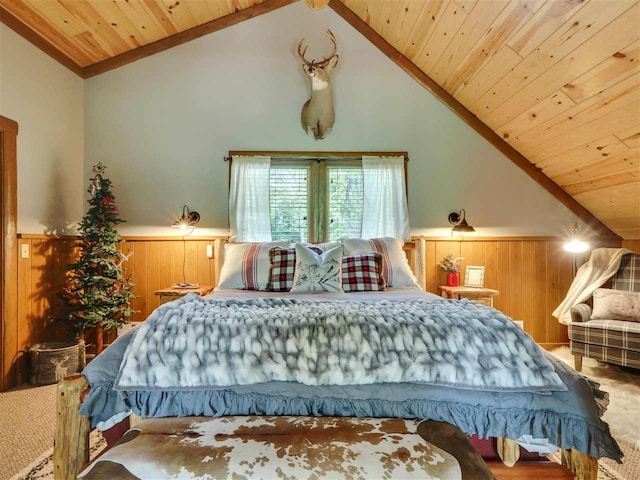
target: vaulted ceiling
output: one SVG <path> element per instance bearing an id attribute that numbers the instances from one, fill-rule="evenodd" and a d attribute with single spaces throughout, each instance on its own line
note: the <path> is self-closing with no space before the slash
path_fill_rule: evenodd
<path id="1" fill-rule="evenodd" d="M 622 238 L 640 238 L 640 0 L 332 0 L 329 6 L 358 29 L 392 59 L 433 92 L 584 220 L 592 215 Z M 0 0 L 0 20 L 81 76 L 89 77 L 287 4 L 294 0 Z"/>

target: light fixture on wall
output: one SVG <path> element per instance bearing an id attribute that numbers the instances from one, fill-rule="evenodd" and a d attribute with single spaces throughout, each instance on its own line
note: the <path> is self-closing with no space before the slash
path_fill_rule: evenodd
<path id="1" fill-rule="evenodd" d="M 448 219 L 449 223 L 453 225 L 452 232 L 457 232 L 461 233 L 468 232 L 473 232 L 476 230 L 472 226 L 467 223 L 466 218 L 466 213 L 464 209 L 461 209 L 460 212 L 453 212 L 449 214 Z"/>
<path id="2" fill-rule="evenodd" d="M 194 227 L 200 220 L 200 216 L 198 212 L 194 211 L 190 211 L 187 205 L 183 205 L 183 211 L 182 216 L 172 224 L 172 227 L 176 227 L 178 228 L 185 229 L 189 227 Z"/>
<path id="3" fill-rule="evenodd" d="M 589 248 L 589 244 L 585 242 L 578 239 L 578 226 L 577 222 L 573 222 L 572 235 L 571 240 L 563 245 L 564 250 L 571 253 L 581 253 L 586 252 Z"/>
<path id="4" fill-rule="evenodd" d="M 572 228 L 572 236 L 570 241 L 564 243 L 563 248 L 566 251 L 572 253 L 572 276 L 574 279 L 577 271 L 577 265 L 578 261 L 577 258 L 577 254 L 585 252 L 590 248 L 588 243 L 587 243 L 578 239 L 578 226 L 577 222 L 574 222 Z"/>
<path id="5" fill-rule="evenodd" d="M 183 205 L 183 209 L 182 216 L 173 223 L 172 226 L 184 230 L 190 228 L 191 230 L 187 233 L 183 233 L 182 237 L 183 239 L 183 249 L 182 282 L 173 284 L 173 287 L 180 288 L 197 288 L 200 284 L 194 283 L 186 282 L 186 236 L 190 235 L 195 230 L 195 226 L 200 220 L 200 216 L 198 212 L 194 211 L 190 211 L 187 205 Z"/>

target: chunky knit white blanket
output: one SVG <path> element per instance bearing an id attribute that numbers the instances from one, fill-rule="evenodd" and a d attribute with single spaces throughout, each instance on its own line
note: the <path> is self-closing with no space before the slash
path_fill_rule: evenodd
<path id="1" fill-rule="evenodd" d="M 494 309 L 466 301 L 435 300 L 360 302 L 353 301 L 337 302 L 266 298 L 247 300 L 215 300 L 191 295 L 159 307 L 140 327 L 125 353 L 115 386 L 119 390 L 187 389 L 216 388 L 276 381 L 292 381 L 312 385 L 346 385 L 397 382 L 415 382 L 474 389 L 520 391 L 560 390 L 565 388 L 539 347 L 506 316 Z"/>

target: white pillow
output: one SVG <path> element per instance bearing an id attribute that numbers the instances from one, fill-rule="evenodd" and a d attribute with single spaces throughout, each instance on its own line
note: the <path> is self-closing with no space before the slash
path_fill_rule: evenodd
<path id="1" fill-rule="evenodd" d="M 341 245 L 340 241 L 331 241 L 327 242 L 318 242 L 314 243 L 300 242 L 295 242 L 292 244 L 292 248 L 295 248 L 296 245 L 302 245 L 306 247 L 315 247 L 320 249 L 323 253 L 329 250 L 337 247 Z"/>
<path id="2" fill-rule="evenodd" d="M 290 292 L 343 292 L 341 281 L 341 268 L 343 247 L 339 246 L 320 254 L 298 243 L 295 247 L 296 253 L 296 262 L 292 288 Z"/>
<path id="3" fill-rule="evenodd" d="M 385 237 L 380 238 L 368 239 L 357 239 L 353 238 L 341 239 L 342 244 L 344 248 L 344 255 L 349 256 L 368 253 L 380 253 L 383 257 L 383 276 L 388 287 L 420 287 L 411 269 L 407 258 L 403 250 L 403 243 L 399 238 Z"/>
<path id="4" fill-rule="evenodd" d="M 229 243 L 225 245 L 225 256 L 223 265 L 220 272 L 220 277 L 216 291 L 227 289 L 262 290 L 266 290 L 269 279 L 270 267 L 269 250 L 274 247 L 286 247 L 290 244 L 285 241 L 277 241 L 261 243 Z"/>
<path id="5" fill-rule="evenodd" d="M 640 322 L 640 292 L 633 292 L 610 289 L 598 288 L 593 293 L 593 309 L 591 319 L 618 320 Z"/>

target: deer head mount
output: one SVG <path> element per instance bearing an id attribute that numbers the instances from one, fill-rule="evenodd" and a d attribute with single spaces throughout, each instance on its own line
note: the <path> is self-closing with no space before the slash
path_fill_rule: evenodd
<path id="1" fill-rule="evenodd" d="M 335 119 L 333 104 L 333 98 L 330 74 L 338 63 L 337 44 L 335 37 L 328 28 L 324 33 L 328 36 L 333 45 L 333 50 L 330 55 L 317 62 L 313 59 L 309 62 L 305 57 L 307 46 L 303 46 L 304 39 L 300 40 L 297 47 L 297 54 L 303 62 L 303 69 L 311 81 L 311 96 L 302 108 L 301 119 L 302 126 L 306 133 L 316 139 L 323 139 L 331 132 Z"/>

